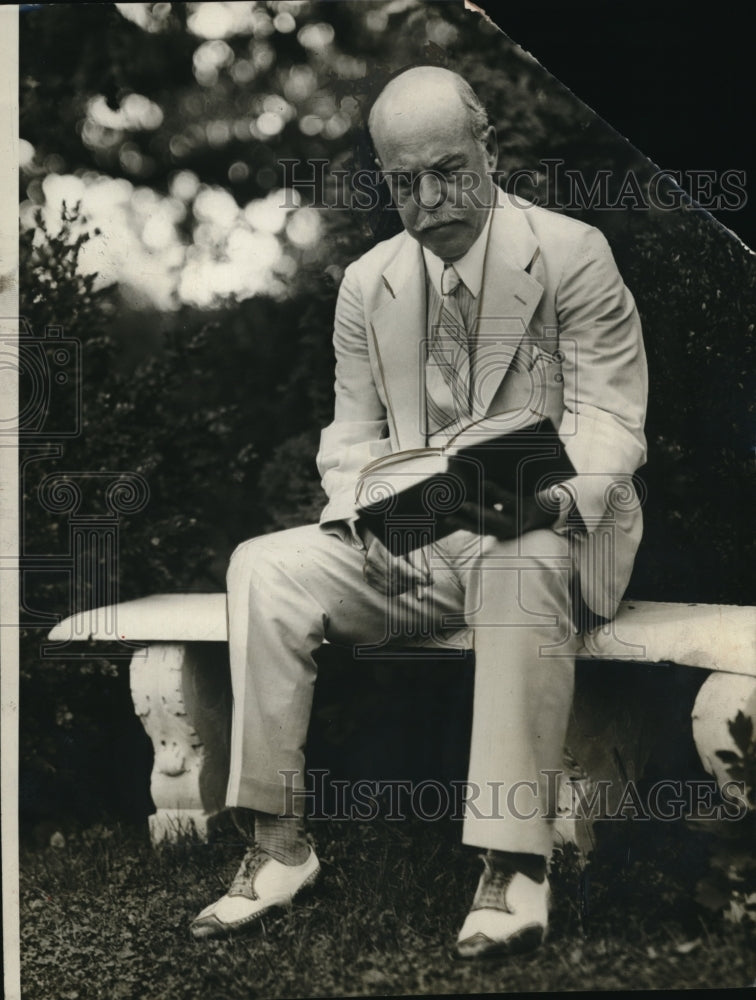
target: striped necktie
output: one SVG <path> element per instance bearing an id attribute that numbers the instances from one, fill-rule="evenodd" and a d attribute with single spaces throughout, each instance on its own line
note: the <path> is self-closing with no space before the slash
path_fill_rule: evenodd
<path id="1" fill-rule="evenodd" d="M 438 321 L 431 330 L 426 369 L 426 402 L 428 421 L 428 435 L 433 434 L 459 419 L 470 415 L 470 362 L 468 334 L 456 294 L 460 286 L 461 280 L 453 265 L 447 264 L 444 269 L 441 282 L 442 304 Z"/>

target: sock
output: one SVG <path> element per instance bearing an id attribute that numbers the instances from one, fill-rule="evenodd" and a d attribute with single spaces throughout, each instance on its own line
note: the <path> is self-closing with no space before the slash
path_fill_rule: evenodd
<path id="1" fill-rule="evenodd" d="M 255 811 L 255 842 L 269 855 L 283 864 L 293 866 L 302 864 L 309 856 L 309 846 L 306 839 L 303 819 L 299 816 L 290 816 L 282 817 L 257 811 Z"/>
<path id="2" fill-rule="evenodd" d="M 230 810 L 232 820 L 236 829 L 244 841 L 251 845 L 254 841 L 254 820 L 255 814 L 253 810 L 243 807 L 232 807 Z"/>
<path id="3" fill-rule="evenodd" d="M 539 884 L 543 882 L 546 876 L 547 866 L 547 859 L 542 855 L 523 853 L 488 850 L 487 856 L 495 870 L 514 873 L 520 872 Z"/>

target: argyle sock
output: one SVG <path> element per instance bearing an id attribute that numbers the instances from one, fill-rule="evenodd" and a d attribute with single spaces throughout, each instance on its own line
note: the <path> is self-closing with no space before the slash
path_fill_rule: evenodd
<path id="1" fill-rule="evenodd" d="M 547 866 L 547 859 L 542 855 L 523 853 L 488 850 L 487 856 L 495 870 L 507 873 L 513 873 L 520 872 L 539 884 L 543 882 L 546 876 Z"/>
<path id="2" fill-rule="evenodd" d="M 309 846 L 306 839 L 303 819 L 299 816 L 280 817 L 276 815 L 255 811 L 255 842 L 269 855 L 283 864 L 293 866 L 303 864 L 309 856 Z"/>

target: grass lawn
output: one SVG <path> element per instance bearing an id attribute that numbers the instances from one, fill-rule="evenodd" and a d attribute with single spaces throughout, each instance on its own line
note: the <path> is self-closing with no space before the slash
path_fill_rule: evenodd
<path id="1" fill-rule="evenodd" d="M 244 1000 L 257 997 L 365 996 L 692 987 L 744 987 L 756 980 L 756 932 L 752 926 L 732 925 L 700 908 L 694 900 L 695 884 L 708 867 L 706 838 L 680 825 L 610 831 L 582 874 L 571 849 L 555 854 L 552 870 L 552 918 L 548 943 L 533 956 L 462 963 L 452 956 L 452 945 L 470 902 L 481 866 L 475 850 L 460 845 L 460 824 L 449 820 L 435 823 L 371 821 L 310 823 L 323 868 L 320 884 L 293 909 L 269 918 L 250 935 L 225 941 L 195 942 L 187 930 L 193 915 L 223 892 L 244 851 L 236 833 L 224 829 L 210 845 L 190 840 L 153 850 L 140 830 L 97 828 L 69 837 L 64 846 L 23 849 L 21 863 L 22 995 L 25 1000 Z"/>

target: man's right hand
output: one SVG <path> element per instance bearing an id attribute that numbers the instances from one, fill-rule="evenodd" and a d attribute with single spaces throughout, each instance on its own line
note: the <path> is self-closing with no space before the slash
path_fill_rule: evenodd
<path id="1" fill-rule="evenodd" d="M 394 556 L 369 529 L 363 527 L 359 530 L 366 549 L 363 575 L 367 583 L 375 590 L 385 595 L 396 595 L 401 594 L 412 588 L 426 587 L 432 584 L 429 571 L 417 568 L 407 556 Z"/>

